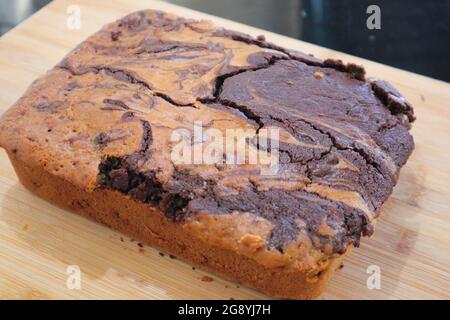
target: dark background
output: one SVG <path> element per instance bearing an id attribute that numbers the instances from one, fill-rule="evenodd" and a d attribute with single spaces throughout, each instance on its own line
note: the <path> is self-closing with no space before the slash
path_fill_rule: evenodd
<path id="1" fill-rule="evenodd" d="M 173 3 L 275 32 L 330 48 L 446 81 L 450 83 L 450 0 L 289 0 L 166 0 Z M 46 0 L 0 0 L 0 34 L 5 32 L 50 1 Z M 377 4 L 381 9 L 381 30 L 369 30 L 366 26 L 367 17 L 366 10 L 370 4 Z"/>

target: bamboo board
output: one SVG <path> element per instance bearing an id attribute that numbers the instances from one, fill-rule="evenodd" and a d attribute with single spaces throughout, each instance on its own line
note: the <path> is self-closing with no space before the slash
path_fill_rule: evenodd
<path id="1" fill-rule="evenodd" d="M 158 1 L 144 0 L 56 0 L 0 39 L 0 112 L 4 111 L 17 100 L 32 81 L 54 65 L 72 48 L 103 25 L 133 11 L 150 8 L 163 10 L 187 17 L 211 19 L 219 25 L 254 35 L 265 34 L 269 41 L 316 55 L 321 58 L 331 57 L 363 64 L 369 75 L 385 79 L 394 84 L 415 107 L 417 120 L 412 131 L 416 144 L 416 148 L 408 164 L 403 168 L 399 182 L 392 196 L 383 207 L 383 215 L 372 238 L 363 240 L 361 248 L 355 250 L 345 261 L 345 267 L 336 274 L 321 299 L 450 299 L 450 84 L 386 66 L 233 22 Z M 264 295 L 189 266 L 180 260 L 160 255 L 158 251 L 149 247 L 140 248 L 137 243 L 114 231 L 57 208 L 34 196 L 21 186 L 3 150 L 0 154 L 0 298 L 39 299 L 107 298 L 130 299 L 134 298 L 153 299 L 265 299 Z M 81 271 L 81 290 L 66 288 L 68 265 L 78 265 Z M 78 5 L 81 10 L 81 29 L 69 30 L 66 26 L 69 5 Z M 375 264 L 381 268 L 381 289 L 367 289 L 366 282 L 368 277 L 367 268 Z M 203 281 L 205 275 L 212 277 L 214 281 Z"/>

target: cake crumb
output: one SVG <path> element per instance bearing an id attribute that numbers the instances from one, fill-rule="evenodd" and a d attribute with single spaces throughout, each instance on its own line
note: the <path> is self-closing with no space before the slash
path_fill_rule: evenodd
<path id="1" fill-rule="evenodd" d="M 175 259 L 177 258 L 173 255 L 169 254 L 169 258 L 171 259 Z"/>
<path id="2" fill-rule="evenodd" d="M 195 271 L 197 269 L 195 267 L 191 267 L 193 268 L 191 269 Z"/>
<path id="3" fill-rule="evenodd" d="M 122 237 L 120 237 L 120 241 L 123 242 L 124 242 L 124 238 Z"/>
<path id="4" fill-rule="evenodd" d="M 316 79 L 322 79 L 324 75 L 322 72 L 318 72 L 318 71 L 313 74 Z"/>
<path id="5" fill-rule="evenodd" d="M 111 34 L 111 40 L 113 41 L 117 41 L 122 33 L 121 31 L 112 31 Z"/>
<path id="6" fill-rule="evenodd" d="M 138 246 L 142 248 L 145 246 L 143 244 L 139 242 L 140 243 L 137 243 Z"/>
<path id="7" fill-rule="evenodd" d="M 292 80 L 288 80 L 287 83 L 290 87 L 291 86 L 293 85 L 293 81 Z"/>
<path id="8" fill-rule="evenodd" d="M 258 35 L 257 38 L 258 41 L 266 41 L 266 39 L 264 35 Z"/>
<path id="9" fill-rule="evenodd" d="M 206 282 L 211 282 L 215 280 L 211 277 L 207 276 L 203 276 L 201 279 L 201 281 Z"/>
<path id="10" fill-rule="evenodd" d="M 251 234 L 246 233 L 246 234 L 242 236 L 238 242 L 245 248 L 251 252 L 254 253 L 260 249 L 265 245 L 265 241 L 259 236 Z"/>
<path id="11" fill-rule="evenodd" d="M 23 231 L 27 231 L 29 227 L 29 225 L 25 223 L 25 224 L 22 225 L 22 229 Z"/>
<path id="12" fill-rule="evenodd" d="M 165 255 L 164 253 L 160 252 L 159 251 L 159 255 L 162 257 L 166 256 Z"/>
<path id="13" fill-rule="evenodd" d="M 201 107 L 201 103 L 199 101 L 195 101 L 193 104 L 193 107 L 197 109 L 200 109 Z"/>
<path id="14" fill-rule="evenodd" d="M 339 267 L 339 269 L 340 269 L 344 268 L 344 264 L 342 262 Z"/>

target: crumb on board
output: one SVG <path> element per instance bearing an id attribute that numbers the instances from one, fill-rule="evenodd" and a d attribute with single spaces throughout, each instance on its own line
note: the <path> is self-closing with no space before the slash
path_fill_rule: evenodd
<path id="1" fill-rule="evenodd" d="M 140 243 L 137 243 L 138 246 L 142 248 L 145 246 L 143 244 L 139 242 Z"/>
<path id="2" fill-rule="evenodd" d="M 265 36 L 261 34 L 262 35 L 258 35 L 257 38 L 258 41 L 265 41 L 266 40 Z"/>
<path id="3" fill-rule="evenodd" d="M 29 225 L 25 223 L 22 225 L 22 230 L 25 231 L 27 231 L 29 229 Z"/>
<path id="4" fill-rule="evenodd" d="M 195 267 L 191 267 L 193 268 L 191 269 L 195 271 L 197 269 Z"/>
<path id="5" fill-rule="evenodd" d="M 166 256 L 165 255 L 164 253 L 160 252 L 159 251 L 159 255 L 162 257 Z"/>
<path id="6" fill-rule="evenodd" d="M 339 269 L 340 269 L 344 268 L 344 264 L 342 262 L 339 267 Z"/>
<path id="7" fill-rule="evenodd" d="M 204 275 L 201 279 L 201 281 L 206 282 L 211 282 L 215 280 L 211 277 L 205 275 L 205 277 Z"/>
<path id="8" fill-rule="evenodd" d="M 169 253 L 169 258 L 172 259 L 176 259 L 176 257 L 174 255 L 170 254 Z"/>
<path id="9" fill-rule="evenodd" d="M 124 238 L 122 237 L 120 237 L 120 241 L 123 242 L 124 242 Z"/>

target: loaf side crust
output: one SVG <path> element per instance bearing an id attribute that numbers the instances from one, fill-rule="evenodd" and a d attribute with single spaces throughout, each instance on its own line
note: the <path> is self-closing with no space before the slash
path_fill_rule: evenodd
<path id="1" fill-rule="evenodd" d="M 10 159 L 21 182 L 26 188 L 40 197 L 52 203 L 99 223 L 124 233 L 132 238 L 150 245 L 183 259 L 190 263 L 263 292 L 272 297 L 295 299 L 312 299 L 319 296 L 332 274 L 340 267 L 345 254 L 336 257 L 325 261 L 316 274 L 301 268 L 295 269 L 287 267 L 267 267 L 262 265 L 255 260 L 239 253 L 235 250 L 225 248 L 221 245 L 205 242 L 204 237 L 191 229 L 187 229 L 169 219 L 159 210 L 132 199 L 116 191 L 99 189 L 89 193 L 63 179 L 50 174 L 41 167 L 32 167 L 17 159 L 14 155 L 10 155 Z"/>

